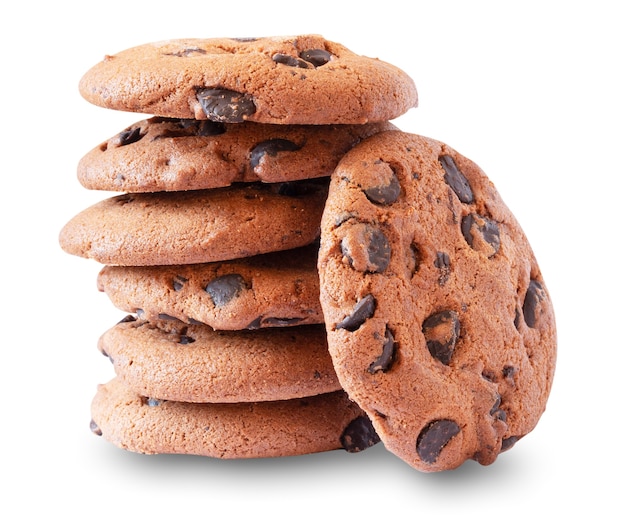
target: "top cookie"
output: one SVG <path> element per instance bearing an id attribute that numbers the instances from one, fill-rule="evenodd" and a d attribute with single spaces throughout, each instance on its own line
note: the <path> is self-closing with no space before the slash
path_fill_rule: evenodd
<path id="1" fill-rule="evenodd" d="M 399 131 L 387 131 L 366 139 L 345 155 L 333 175 L 323 218 L 318 268 L 320 276 L 321 302 L 328 333 L 329 350 L 342 387 L 368 413 L 381 440 L 389 450 L 420 471 L 452 470 L 469 458 L 486 465 L 534 428 L 545 408 L 553 378 L 556 356 L 556 327 L 551 302 L 538 264 L 522 229 L 479 166 L 441 142 Z"/>
<path id="2" fill-rule="evenodd" d="M 417 91 L 411 78 L 399 68 L 378 59 L 358 55 L 340 44 L 329 41 L 318 35 L 302 35 L 245 39 L 225 38 L 199 39 L 176 39 L 140 45 L 106 57 L 84 75 L 79 84 L 80 93 L 89 102 L 107 108 L 175 118 L 210 120 L 229 123 L 250 121 L 273 124 L 357 124 L 394 119 L 417 105 Z"/>

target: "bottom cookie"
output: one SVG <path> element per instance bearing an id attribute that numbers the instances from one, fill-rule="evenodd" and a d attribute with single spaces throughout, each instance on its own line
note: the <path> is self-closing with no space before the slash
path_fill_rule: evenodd
<path id="1" fill-rule="evenodd" d="M 340 449 L 358 453 L 380 441 L 365 413 L 341 391 L 296 400 L 229 404 L 198 404 L 156 400 L 138 395 L 127 388 L 117 377 L 105 384 L 99 386 L 91 407 L 92 419 L 91 430 L 120 448 L 143 454 L 184 454 L 205 456 L 225 459 L 274 457 L 300 455 Z"/>

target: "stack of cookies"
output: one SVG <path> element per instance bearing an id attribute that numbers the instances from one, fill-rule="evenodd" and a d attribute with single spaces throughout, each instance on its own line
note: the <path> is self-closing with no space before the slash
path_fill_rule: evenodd
<path id="1" fill-rule="evenodd" d="M 554 314 L 537 262 L 520 226 L 480 168 L 442 142 L 399 130 L 391 121 L 418 104 L 413 80 L 392 64 L 356 54 L 315 34 L 295 37 L 173 40 L 144 45 L 109 56 L 86 73 L 80 84 L 81 93 L 89 102 L 110 109 L 151 115 L 88 152 L 79 163 L 78 178 L 85 188 L 119 193 L 79 213 L 61 230 L 60 243 L 66 252 L 101 262 L 98 286 L 127 317 L 99 337 L 98 348 L 112 360 L 116 376 L 97 391 L 92 404 L 92 430 L 122 448 L 146 454 L 175 453 L 230 458 L 283 456 L 344 449 L 354 453 L 382 441 L 386 448 L 421 472 L 453 469 L 469 458 L 486 465 L 534 428 L 546 406 L 554 372 L 556 349 Z"/>

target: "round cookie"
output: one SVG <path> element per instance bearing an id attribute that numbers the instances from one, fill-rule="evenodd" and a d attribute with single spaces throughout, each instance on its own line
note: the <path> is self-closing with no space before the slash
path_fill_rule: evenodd
<path id="1" fill-rule="evenodd" d="M 352 452 L 359 452 L 375 444 L 379 441 L 368 419 L 355 403 L 351 402 L 343 390 L 304 399 L 254 403 L 214 404 L 197 404 L 155 400 L 135 394 L 116 378 L 105 384 L 99 386 L 91 405 L 91 430 L 119 448 L 142 454 L 186 454 L 228 459 L 258 458 L 300 455 L 342 449 Z"/>
<path id="2" fill-rule="evenodd" d="M 70 254 L 95 260 L 104 264 L 130 266 L 192 264 L 234 259 L 275 251 L 285 250 L 310 244 L 319 237 L 319 224 L 327 193 L 328 178 L 316 180 L 277 184 L 247 184 L 209 190 L 124 194 L 108 198 L 85 209 L 70 220 L 61 230 L 59 240 L 62 249 Z"/>
<path id="3" fill-rule="evenodd" d="M 534 428 L 545 409 L 554 374 L 556 355 L 556 330 L 553 309 L 540 269 L 523 231 L 493 185 L 477 165 L 441 142 L 400 131 L 388 131 L 366 139 L 345 155 L 332 176 L 327 204 L 323 215 L 319 263 L 321 301 L 328 333 L 329 348 L 341 386 L 367 413 L 386 448 L 418 470 L 429 472 L 456 468 L 469 458 L 486 465 Z"/>
<path id="4" fill-rule="evenodd" d="M 319 300 L 319 278 L 316 265 L 319 244 L 315 243 L 305 247 L 259 255 L 250 258 L 191 265 L 139 266 L 105 266 L 99 273 L 97 282 L 99 291 L 105 292 L 115 306 L 124 311 L 137 314 L 141 319 L 151 320 L 175 318 L 187 323 L 201 322 L 219 330 L 237 330 L 309 324 L 323 324 L 324 320 Z"/>
<path id="5" fill-rule="evenodd" d="M 248 121 L 272 124 L 360 124 L 394 119 L 417 105 L 417 93 L 413 80 L 397 67 L 378 59 L 358 55 L 340 44 L 329 41 L 318 35 L 254 38 L 175 39 L 141 45 L 110 55 L 87 71 L 79 83 L 79 91 L 87 101 L 105 108 L 169 117 L 234 123 Z"/>
<path id="6" fill-rule="evenodd" d="M 306 397 L 341 389 L 328 352 L 324 325 L 311 325 L 296 327 L 267 329 L 262 331 L 215 331 L 206 325 L 196 324 L 189 325 L 178 321 L 158 321 L 151 323 L 128 316 L 99 337 L 98 349 L 112 361 L 117 376 L 132 390 L 144 396 L 168 400 L 199 403 L 265 401 Z"/>
<path id="7" fill-rule="evenodd" d="M 174 119 L 155 117 L 135 123 L 90 151 L 80 160 L 78 167 L 78 181 L 88 189 L 121 192 L 144 192 L 206 189 L 227 186 L 235 182 L 252 182 L 259 181 L 271 183 L 326 177 L 330 175 L 342 155 L 361 140 L 379 131 L 396 128 L 390 122 L 378 122 L 361 125 L 307 126 L 281 126 L 248 122 L 236 124 L 228 124 L 206 120 Z"/>

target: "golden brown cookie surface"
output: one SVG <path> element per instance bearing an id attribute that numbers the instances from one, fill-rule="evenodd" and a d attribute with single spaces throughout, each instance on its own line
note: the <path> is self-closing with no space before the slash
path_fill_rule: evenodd
<path id="1" fill-rule="evenodd" d="M 537 262 L 522 229 L 484 173 L 475 164 L 441 142 L 400 131 L 388 131 L 365 140 L 343 157 L 332 177 L 328 201 L 323 215 L 320 257 L 321 301 L 329 334 L 329 349 L 342 387 L 367 412 L 386 447 L 418 470 L 433 471 L 455 468 L 469 458 L 486 465 L 534 428 L 546 405 L 554 372 L 556 353 L 556 331 L 552 305 Z"/>
<path id="2" fill-rule="evenodd" d="M 219 330 L 239 330 L 323 323 L 323 316 L 319 300 L 319 277 L 317 271 L 318 243 L 305 247 L 259 255 L 250 258 L 191 265 L 137 266 L 105 266 L 98 275 L 98 288 L 108 296 L 115 306 L 124 311 L 138 315 L 142 319 L 151 320 L 174 318 L 187 323 L 201 322 Z"/>
<path id="3" fill-rule="evenodd" d="M 364 413 L 341 391 L 303 399 L 257 403 L 202 404 L 154 400 L 138 395 L 115 378 L 99 387 L 91 405 L 92 420 L 91 430 L 119 448 L 143 454 L 186 454 L 228 459 L 290 456 L 342 449 L 352 452 L 358 452 L 377 443 L 378 439 Z"/>
<path id="4" fill-rule="evenodd" d="M 319 223 L 326 197 L 328 180 L 324 179 L 277 184 L 246 184 L 208 190 L 124 194 L 106 199 L 80 212 L 63 227 L 59 239 L 61 247 L 70 254 L 92 259 L 104 264 L 131 266 L 193 264 L 241 258 L 259 254 L 305 246 L 315 241 L 319 234 Z"/>
<path id="5" fill-rule="evenodd" d="M 232 124 L 204 120 L 152 118 L 135 123 L 91 150 L 79 161 L 78 180 L 88 189 L 123 192 L 175 191 L 205 189 L 228 186 L 233 183 L 262 181 L 272 183 L 326 177 L 330 175 L 342 155 L 362 139 L 379 131 L 395 128 L 389 121 L 360 125 L 308 126 L 281 126 L 248 122 Z"/>
<path id="6" fill-rule="evenodd" d="M 392 120 L 417 105 L 417 93 L 412 79 L 397 67 L 380 60 L 358 55 L 339 43 L 331 42 L 318 35 L 299 35 L 242 39 L 230 38 L 170 40 L 145 44 L 107 56 L 84 75 L 79 86 L 82 96 L 91 103 L 107 108 L 144 113 L 158 116 L 234 123 L 248 121 L 276 124 L 363 124 L 367 122 Z"/>
<path id="7" fill-rule="evenodd" d="M 152 322 L 138 320 L 133 316 L 128 316 L 107 331 L 99 339 L 98 346 L 101 352 L 112 360 L 117 376 L 132 390 L 144 396 L 167 400 L 199 403 L 214 402 L 227 403 L 257 401 L 268 401 L 306 397 L 341 390 L 328 352 L 324 325 L 314 325 L 270 329 L 259 331 L 215 331 L 206 325 L 163 320 Z"/>

